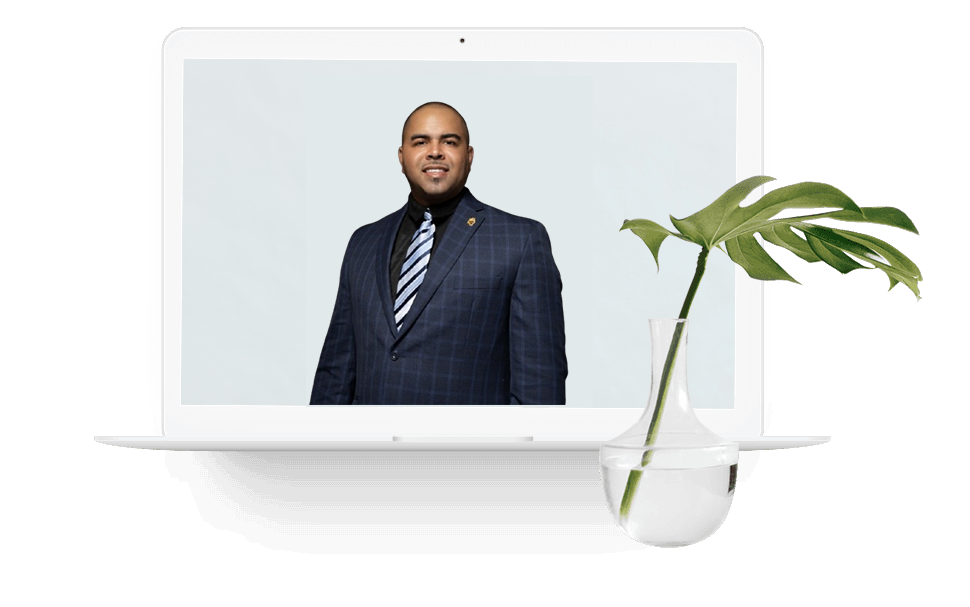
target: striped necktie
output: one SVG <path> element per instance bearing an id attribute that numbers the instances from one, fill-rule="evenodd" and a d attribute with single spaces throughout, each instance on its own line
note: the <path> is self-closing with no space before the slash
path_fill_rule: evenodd
<path id="1" fill-rule="evenodd" d="M 424 211 L 424 220 L 412 237 L 401 272 L 394 308 L 395 321 L 399 332 L 403 324 L 403 321 L 413 302 L 418 288 L 423 281 L 429 262 L 435 229 L 430 212 Z"/>

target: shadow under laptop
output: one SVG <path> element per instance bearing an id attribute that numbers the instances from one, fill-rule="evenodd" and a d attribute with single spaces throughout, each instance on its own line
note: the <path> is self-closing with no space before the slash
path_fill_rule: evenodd
<path id="1" fill-rule="evenodd" d="M 166 464 L 173 477 L 189 485 L 203 519 L 220 530 L 232 531 L 269 548 L 308 553 L 604 553 L 643 549 L 613 523 L 603 495 L 596 452 L 182 452 L 167 452 Z"/>

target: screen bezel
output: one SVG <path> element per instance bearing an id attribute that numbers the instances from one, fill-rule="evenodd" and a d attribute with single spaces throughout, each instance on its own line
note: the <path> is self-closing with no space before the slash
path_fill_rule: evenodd
<path id="1" fill-rule="evenodd" d="M 336 29 L 180 29 L 167 36 L 163 46 L 163 369 L 163 433 L 169 436 L 207 436 L 385 441 L 393 437 L 532 437 L 536 440 L 606 440 L 620 433 L 643 413 L 637 408 L 478 407 L 311 407 L 182 405 L 181 401 L 182 101 L 183 68 L 185 59 L 440 60 L 442 45 L 454 45 L 461 61 L 578 61 L 735 62 L 738 76 L 736 170 L 738 179 L 763 173 L 762 42 L 748 29 Z M 698 418 L 715 432 L 725 436 L 756 436 L 762 433 L 763 381 L 762 377 L 763 285 L 735 268 L 735 380 L 734 409 L 697 409 Z"/>

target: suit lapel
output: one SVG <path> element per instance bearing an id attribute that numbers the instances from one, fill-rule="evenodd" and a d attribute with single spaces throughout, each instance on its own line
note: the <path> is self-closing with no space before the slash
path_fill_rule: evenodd
<path id="1" fill-rule="evenodd" d="M 456 262 L 472 237 L 484 221 L 483 210 L 485 206 L 472 196 L 470 192 L 466 192 L 451 218 L 440 242 L 435 250 L 424 279 L 417 291 L 413 304 L 407 314 L 397 339 L 401 339 L 415 322 Z"/>
<path id="2" fill-rule="evenodd" d="M 397 334 L 397 330 L 393 310 L 393 299 L 390 292 L 390 261 L 397 234 L 399 230 L 407 209 L 407 203 L 399 212 L 395 213 L 383 228 L 377 249 L 376 276 L 378 290 L 389 328 L 393 336 Z"/>

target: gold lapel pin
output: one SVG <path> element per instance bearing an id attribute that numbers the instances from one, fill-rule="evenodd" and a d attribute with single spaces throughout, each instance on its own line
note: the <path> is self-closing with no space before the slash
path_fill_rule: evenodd
<path id="1" fill-rule="evenodd" d="M 472 226 L 476 223 L 476 219 L 473 217 L 471 218 L 469 218 L 467 222 L 468 226 Z"/>

